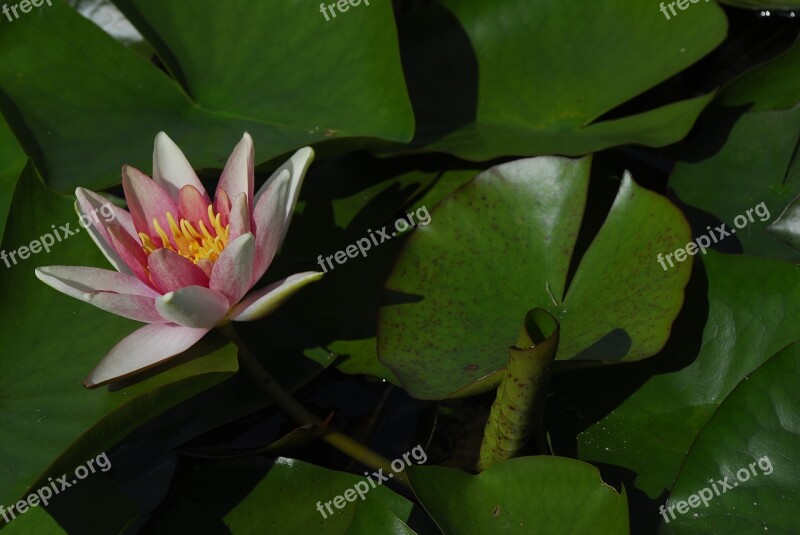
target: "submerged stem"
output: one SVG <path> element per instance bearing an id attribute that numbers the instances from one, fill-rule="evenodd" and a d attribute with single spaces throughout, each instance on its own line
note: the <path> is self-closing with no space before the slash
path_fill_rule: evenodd
<path id="1" fill-rule="evenodd" d="M 232 324 L 229 323 L 216 328 L 224 335 L 239 347 L 239 359 L 242 367 L 279 408 L 291 418 L 301 425 L 322 425 L 322 420 L 309 411 L 268 372 L 255 357 L 238 334 Z M 408 481 L 404 472 L 393 472 L 389 460 L 341 432 L 326 428 L 321 438 L 327 443 L 343 453 L 369 467 L 383 470 L 386 474 L 394 474 L 394 480 L 408 486 Z"/>

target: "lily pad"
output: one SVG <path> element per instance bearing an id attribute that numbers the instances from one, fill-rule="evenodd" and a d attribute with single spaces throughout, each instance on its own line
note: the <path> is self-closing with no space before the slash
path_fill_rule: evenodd
<path id="1" fill-rule="evenodd" d="M 716 3 L 704 3 L 667 22 L 657 6 L 635 0 L 616 0 L 602 3 L 577 0 L 519 0 L 506 2 L 445 0 L 414 10 L 399 21 L 404 63 L 418 127 L 413 147 L 427 151 L 443 151 L 465 159 L 481 161 L 500 156 L 558 154 L 577 156 L 628 142 L 660 147 L 683 139 L 712 95 L 695 97 L 623 117 L 605 118 L 608 112 L 693 64 L 721 43 L 727 33 L 727 18 Z"/>
<path id="2" fill-rule="evenodd" d="M 720 97 L 720 106 L 702 117 L 695 131 L 687 138 L 669 182 L 672 194 L 684 208 L 695 235 L 708 234 L 723 223 L 736 232 L 711 246 L 721 251 L 779 258 L 794 262 L 800 261 L 800 253 L 785 243 L 781 236 L 766 230 L 800 192 L 800 74 L 800 41 L 795 46 L 779 58 L 747 75 L 728 88 Z"/>
<path id="3" fill-rule="evenodd" d="M 678 534 L 706 534 L 714 531 L 736 533 L 793 533 L 800 524 L 800 495 L 796 486 L 800 477 L 800 427 L 798 420 L 800 401 L 797 385 L 800 381 L 800 343 L 795 342 L 772 357 L 742 380 L 722 403 L 700 432 L 682 465 L 668 502 L 664 532 Z M 687 507 L 680 502 L 691 500 L 690 495 L 707 498 L 683 516 L 668 508 L 680 506 L 679 513 Z M 690 505 L 697 503 L 696 497 Z"/>
<path id="4" fill-rule="evenodd" d="M 404 84 L 391 6 L 382 2 L 351 12 L 337 21 L 325 21 L 317 5 L 299 6 L 276 1 L 254 3 L 242 0 L 228 2 L 180 0 L 166 4 L 130 1 L 116 3 L 152 44 L 174 78 L 143 59 L 59 0 L 18 24 L 3 24 L 0 39 L 0 87 L 4 96 L 0 106 L 25 151 L 33 159 L 51 188 L 70 193 L 77 185 L 98 190 L 119 182 L 120 165 L 127 163 L 148 171 L 151 165 L 152 140 L 157 132 L 165 129 L 197 167 L 220 168 L 242 131 L 248 130 L 255 139 L 257 163 L 269 161 L 299 147 L 336 138 L 356 147 L 409 140 L 413 133 L 413 116 Z"/>
<path id="5" fill-rule="evenodd" d="M 35 533 L 43 535 L 69 535 L 45 510 L 40 507 L 36 507 L 28 510 L 25 514 L 14 520 L 3 528 L 3 535 L 27 535 L 31 533 Z"/>
<path id="6" fill-rule="evenodd" d="M 6 217 L 11 203 L 14 186 L 26 162 L 26 157 L 7 124 L 0 114 L 0 236 L 2 236 L 5 227 Z"/>
<path id="7" fill-rule="evenodd" d="M 781 55 L 740 78 L 726 88 L 719 98 L 724 106 L 733 107 L 748 105 L 748 112 L 793 109 L 800 101 L 800 46 L 799 40 Z"/>
<path id="8" fill-rule="evenodd" d="M 412 214 L 415 222 L 424 221 L 437 202 L 474 177 L 478 170 L 456 168 L 451 158 L 438 155 L 407 159 L 404 165 L 398 165 L 398 160 L 378 159 L 364 154 L 330 158 L 312 166 L 303 187 L 302 197 L 281 254 L 276 261 L 276 273 L 285 266 L 285 274 L 289 275 L 299 269 L 319 270 L 318 257 L 324 258 L 357 243 L 386 226 L 388 235 L 395 231 L 394 221 Z M 404 241 L 413 231 L 409 230 L 384 242 L 379 237 L 363 255 L 359 253 L 341 265 L 333 261 L 333 269 L 326 265 L 327 272 L 324 278 L 295 297 L 281 309 L 281 314 L 291 318 L 295 325 L 309 331 L 310 347 L 305 354 L 323 364 L 335 357 L 337 369 L 350 374 L 364 374 L 398 383 L 393 373 L 378 361 L 376 346 L 377 317 L 385 281 Z"/>
<path id="9" fill-rule="evenodd" d="M 800 337 L 800 268 L 781 261 L 738 255 L 726 255 L 710 251 L 703 261 L 708 277 L 708 314 L 698 355 L 663 355 L 658 358 L 691 360 L 691 364 L 677 371 L 655 375 L 605 418 L 579 436 L 579 458 L 627 467 L 637 474 L 636 485 L 653 498 L 672 487 L 698 436 L 726 398 L 772 355 Z M 717 448 L 728 451 L 732 448 L 726 441 L 718 441 Z M 748 411 L 737 415 L 744 424 L 752 417 Z M 714 475 L 713 464 L 707 467 L 709 478 Z M 788 403 L 787 416 L 797 408 Z M 741 430 L 743 439 L 751 437 L 745 430 Z M 677 351 L 688 351 L 688 347 L 682 346 Z"/>
<path id="10" fill-rule="evenodd" d="M 406 244 L 386 284 L 394 300 L 380 309 L 378 347 L 380 360 L 392 370 L 412 396 L 427 399 L 441 399 L 505 366 L 508 347 L 514 344 L 521 320 L 531 308 L 547 309 L 561 324 L 561 340 L 556 359 L 583 361 L 630 361 L 650 356 L 661 350 L 683 301 L 683 293 L 691 268 L 691 257 L 665 271 L 658 263 L 657 255 L 670 253 L 689 242 L 689 227 L 678 209 L 664 198 L 637 185 L 626 173 L 611 211 L 578 266 L 567 289 L 567 277 L 574 250 L 585 207 L 591 158 L 575 159 L 542 157 L 506 163 L 484 172 L 437 206 L 431 213 L 431 224 L 416 230 Z"/>
<path id="11" fill-rule="evenodd" d="M 598 470 L 591 465 L 568 458 L 542 456 L 513 459 L 496 464 L 476 476 L 455 469 L 435 466 L 412 466 L 408 473 L 414 493 L 445 535 L 479 535 L 493 533 L 520 535 L 535 533 L 618 535 L 629 533 L 627 497 L 624 491 L 620 494 L 602 481 Z"/>
<path id="12" fill-rule="evenodd" d="M 766 228 L 766 232 L 776 237 L 797 251 L 800 251 L 800 196 L 794 198 L 776 220 Z"/>
<path id="13" fill-rule="evenodd" d="M 371 535 L 376 533 L 391 535 L 408 535 L 413 533 L 405 523 L 411 513 L 412 503 L 384 486 L 371 487 L 366 477 L 330 470 L 297 460 L 279 457 L 271 469 L 246 498 L 225 516 L 225 521 L 233 534 L 247 534 L 256 532 L 297 534 L 314 533 L 338 533 L 350 535 Z M 356 494 L 356 484 L 363 494 Z M 320 504 L 323 512 L 317 509 Z M 343 496 L 340 501 L 336 496 Z M 364 491 L 365 483 L 368 490 Z"/>

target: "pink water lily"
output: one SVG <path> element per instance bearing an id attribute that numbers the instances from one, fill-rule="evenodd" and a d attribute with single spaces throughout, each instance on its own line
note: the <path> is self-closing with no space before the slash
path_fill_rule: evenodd
<path id="1" fill-rule="evenodd" d="M 155 139 L 152 179 L 130 165 L 122 168 L 122 182 L 129 211 L 113 206 L 114 218 L 107 221 L 100 218 L 87 230 L 116 271 L 91 267 L 55 266 L 36 268 L 36 277 L 55 289 L 117 315 L 147 323 L 114 346 L 84 381 L 86 387 L 98 386 L 151 367 L 190 348 L 211 329 L 231 321 L 251 321 L 269 314 L 299 289 L 322 276 L 320 272 L 301 272 L 246 294 L 265 273 L 285 237 L 305 174 L 315 154 L 311 148 L 300 149 L 254 194 L 254 152 L 252 139 L 246 132 L 230 156 L 220 178 L 213 203 L 182 151 L 163 131 Z M 81 214 L 90 214 L 109 202 L 100 195 L 78 187 L 76 207 Z"/>

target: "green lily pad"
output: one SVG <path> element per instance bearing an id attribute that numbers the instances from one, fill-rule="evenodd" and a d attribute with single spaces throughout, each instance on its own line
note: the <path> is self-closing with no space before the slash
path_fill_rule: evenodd
<path id="1" fill-rule="evenodd" d="M 85 478 L 71 485 L 68 490 L 48 498 L 48 503 L 43 506 L 41 502 L 34 508 L 29 508 L 22 514 L 13 519 L 6 527 L 0 521 L 0 526 L 4 527 L 3 535 L 18 533 L 44 535 L 60 535 L 64 533 L 78 533 L 89 535 L 123 534 L 124 528 L 140 515 L 139 509 L 114 478 L 113 463 L 119 458 L 110 453 L 105 459 L 112 465 L 104 464 L 98 468 L 98 463 L 93 464 L 96 470 Z M 50 482 L 44 481 L 30 492 L 34 495 L 37 490 L 47 487 Z M 112 471 L 104 472 L 103 467 L 110 467 Z M 71 467 L 68 474 L 76 467 Z"/>
<path id="2" fill-rule="evenodd" d="M 780 56 L 740 78 L 726 88 L 720 96 L 721 103 L 725 106 L 734 107 L 744 105 L 749 105 L 748 112 L 775 110 L 784 110 L 794 108 L 800 100 L 800 40 Z"/>
<path id="3" fill-rule="evenodd" d="M 405 523 L 411 513 L 412 503 L 384 486 L 371 487 L 366 477 L 330 470 L 297 460 L 279 457 L 273 466 L 247 497 L 225 516 L 225 522 L 233 534 L 246 534 L 258 532 L 295 534 L 318 533 L 357 535 L 387 534 L 398 535 L 414 534 Z M 358 484 L 361 495 L 354 490 Z M 336 496 L 343 496 L 340 501 Z"/>
<path id="4" fill-rule="evenodd" d="M 722 233 L 715 230 L 725 224 L 725 231 L 736 233 L 719 240 L 718 249 L 724 252 L 749 254 L 795 261 L 800 261 L 800 254 L 776 236 L 765 231 L 800 191 L 800 166 L 795 153 L 800 136 L 800 105 L 792 110 L 756 112 L 743 115 L 734 125 L 724 146 L 712 156 L 699 161 L 678 163 L 670 179 L 670 186 L 678 200 L 686 206 L 686 213 L 693 225 L 694 234 L 719 237 Z M 714 126 L 726 128 L 721 123 Z"/>
<path id="5" fill-rule="evenodd" d="M 722 403 L 698 435 L 681 468 L 667 504 L 664 532 L 678 534 L 706 534 L 714 531 L 736 533 L 794 533 L 800 523 L 800 494 L 796 485 L 800 477 L 800 427 L 797 423 L 800 412 L 800 396 L 796 385 L 800 382 L 800 343 L 796 342 L 776 354 L 742 380 Z M 694 506 L 685 515 L 678 514 L 688 506 L 680 503 L 689 499 Z"/>
<path id="6" fill-rule="evenodd" d="M 28 535 L 31 533 L 36 533 L 42 535 L 69 535 L 45 510 L 40 507 L 36 507 L 28 510 L 25 514 L 14 520 L 7 525 L 3 526 L 3 535 Z"/>
<path id="7" fill-rule="evenodd" d="M 417 9 L 400 20 L 399 25 L 409 90 L 417 117 L 417 133 L 413 146 L 419 150 L 447 152 L 465 159 L 482 161 L 501 156 L 557 154 L 577 156 L 628 142 L 660 147 L 680 140 L 687 133 L 712 94 L 671 103 L 633 115 L 610 119 L 603 115 L 696 62 L 724 40 L 727 29 L 726 16 L 716 3 L 704 3 L 667 22 L 657 6 L 635 0 L 616 0 L 610 4 L 577 0 L 535 0 L 506 2 L 445 0 Z"/>
<path id="8" fill-rule="evenodd" d="M 409 231 L 384 243 L 376 232 L 386 226 L 391 235 L 395 219 L 413 214 L 415 222 L 424 220 L 426 211 L 432 209 L 438 201 L 474 177 L 478 170 L 453 168 L 452 158 L 437 155 L 408 159 L 400 167 L 397 160 L 379 159 L 365 155 L 349 155 L 322 161 L 312 166 L 304 183 L 302 197 L 284 246 L 274 268 L 278 276 L 291 274 L 300 269 L 319 270 L 318 256 L 327 257 L 375 234 L 379 245 L 372 243 L 364 255 L 358 254 L 341 265 L 335 262 L 322 279 L 296 296 L 281 309 L 281 314 L 292 318 L 293 322 L 309 332 L 309 338 L 317 342 L 305 351 L 307 356 L 324 364 L 336 357 L 336 368 L 348 374 L 364 374 L 398 383 L 393 373 L 378 361 L 376 346 L 377 317 L 385 280 Z"/>
<path id="9" fill-rule="evenodd" d="M 26 162 L 25 155 L 2 116 L 0 114 L 0 236 L 2 236 L 4 230 L 9 207 L 11 203 L 14 186 Z"/>
<path id="10" fill-rule="evenodd" d="M 794 198 L 776 220 L 766 228 L 766 232 L 776 237 L 797 251 L 800 251 L 800 196 Z"/>
<path id="11" fill-rule="evenodd" d="M 674 195 L 684 207 L 696 235 L 707 234 L 723 223 L 736 232 L 713 246 L 724 252 L 732 252 L 783 259 L 794 262 L 800 261 L 800 253 L 785 243 L 780 234 L 767 231 L 787 206 L 800 192 L 800 63 L 800 42 L 778 59 L 757 69 L 730 86 L 720 97 L 721 107 L 710 112 L 701 119 L 695 132 L 687 138 L 669 182 Z"/>
<path id="12" fill-rule="evenodd" d="M 302 534 L 399 535 L 414 534 L 405 524 L 412 512 L 412 503 L 386 486 L 371 487 L 365 477 L 323 468 L 300 460 L 285 458 L 270 460 L 260 457 L 249 457 L 214 462 L 201 465 L 187 472 L 186 477 L 176 481 L 176 487 L 165 505 L 148 519 L 142 531 L 161 533 L 188 532 L 204 533 L 208 532 L 247 535 L 258 533 Z M 362 490 L 363 502 L 356 491 L 355 501 L 347 490 L 357 485 Z M 335 501 L 342 508 L 337 508 L 333 501 L 339 494 L 344 498 Z M 363 493 L 364 482 L 371 489 Z M 318 501 L 326 517 L 319 512 Z M 343 497 L 346 492 L 351 501 Z M 328 513 L 327 504 L 333 512 Z"/>
<path id="13" fill-rule="evenodd" d="M 627 498 L 624 489 L 620 495 L 611 487 L 603 483 L 598 470 L 591 465 L 568 458 L 542 456 L 513 459 L 496 464 L 476 476 L 455 469 L 433 466 L 416 466 L 409 469 L 408 473 L 414 493 L 445 535 L 478 535 L 494 533 L 527 535 L 533 533 L 618 535 L 629 533 Z"/>
<path id="14" fill-rule="evenodd" d="M 378 350 L 382 362 L 392 369 L 412 396 L 427 399 L 441 399 L 505 366 L 508 347 L 515 342 L 521 320 L 531 308 L 546 308 L 561 324 L 561 340 L 557 355 L 558 360 L 601 361 L 639 360 L 660 351 L 683 301 L 683 293 L 691 268 L 691 257 L 665 272 L 656 258 L 688 244 L 690 228 L 677 208 L 664 198 L 636 185 L 628 174 L 624 177 L 609 216 L 581 260 L 567 290 L 567 276 L 574 250 L 585 207 L 591 159 L 573 160 L 551 156 L 509 162 L 484 172 L 437 206 L 431 213 L 431 224 L 418 229 L 407 241 L 385 287 L 394 294 L 392 303 L 380 308 Z"/>
<path id="15" fill-rule="evenodd" d="M 740 255 L 725 255 L 710 251 L 703 261 L 708 279 L 708 314 L 699 351 L 696 355 L 662 355 L 666 359 L 690 360 L 691 364 L 679 370 L 654 376 L 605 418 L 579 436 L 578 450 L 579 458 L 627 467 L 637 474 L 636 485 L 653 498 L 672 487 L 697 437 L 729 394 L 772 355 L 800 337 L 800 273 L 797 266 L 779 261 Z M 727 451 L 733 446 L 721 440 L 716 447 Z M 749 413 L 738 413 L 743 425 L 751 417 Z M 692 349 L 683 345 L 675 350 L 684 353 Z M 713 465 L 708 465 L 708 478 L 714 475 Z M 750 436 L 742 430 L 742 439 Z"/>
<path id="16" fill-rule="evenodd" d="M 4 24 L 0 33 L 0 86 L 5 97 L 0 105 L 21 144 L 53 189 L 70 192 L 78 185 L 98 190 L 119 182 L 121 165 L 127 163 L 149 171 L 154 135 L 164 129 L 182 147 L 195 167 L 220 168 L 243 131 L 248 130 L 255 140 L 257 164 L 273 159 L 299 147 L 336 138 L 353 147 L 408 141 L 413 133 L 413 115 L 404 84 L 391 6 L 383 2 L 352 10 L 346 17 L 326 22 L 316 5 L 298 6 L 275 1 L 254 4 L 245 0 L 227 2 L 179 0 L 168 4 L 126 1 L 116 3 L 149 40 L 175 79 L 115 40 L 59 0 L 15 24 Z"/>
<path id="17" fill-rule="evenodd" d="M 5 303 L 0 318 L 0 338 L 9 341 L 0 352 L 0 426 L 4 431 L 0 454 L 3 476 L 0 480 L 0 503 L 13 503 L 47 476 L 65 474 L 112 445 L 136 427 L 173 405 L 231 376 L 237 370 L 236 349 L 232 346 L 196 346 L 190 353 L 204 357 L 188 361 L 190 354 L 178 358 L 166 371 L 113 392 L 106 389 L 87 391 L 82 386 L 83 378 L 110 348 L 139 324 L 117 317 L 53 291 L 34 277 L 34 268 L 43 265 L 94 265 L 110 267 L 85 232 L 64 239 L 53 246 L 49 254 L 44 251 L 6 267 L 1 264 L 0 295 Z M 2 245 L 2 250 L 10 252 L 53 230 L 51 225 L 70 225 L 73 232 L 79 229 L 72 199 L 55 193 L 47 188 L 29 164 L 18 180 Z"/>

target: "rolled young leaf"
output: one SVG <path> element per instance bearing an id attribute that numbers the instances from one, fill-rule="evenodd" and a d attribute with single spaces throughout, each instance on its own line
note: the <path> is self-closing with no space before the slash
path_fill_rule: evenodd
<path id="1" fill-rule="evenodd" d="M 509 360 L 485 429 L 477 470 L 481 471 L 500 461 L 516 457 L 528 441 L 534 427 L 541 425 L 544 400 L 552 365 L 555 359 L 559 340 L 559 325 L 556 319 L 544 309 L 538 308 L 527 312 L 516 346 L 509 349 Z"/>

